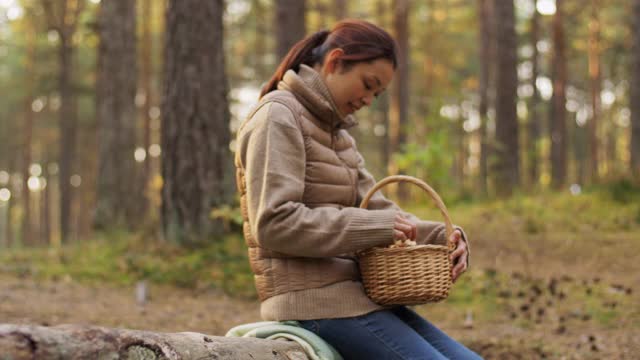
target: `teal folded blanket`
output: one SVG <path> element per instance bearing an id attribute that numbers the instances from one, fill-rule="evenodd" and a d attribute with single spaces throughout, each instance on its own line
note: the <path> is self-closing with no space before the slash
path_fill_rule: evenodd
<path id="1" fill-rule="evenodd" d="M 286 321 L 282 322 L 272 321 L 255 322 L 234 327 L 227 332 L 225 336 L 230 337 L 251 337 L 275 340 L 284 340 L 295 341 L 301 345 L 311 360 L 343 360 L 339 353 L 329 344 L 317 335 L 299 326 L 299 323 L 295 321 Z"/>

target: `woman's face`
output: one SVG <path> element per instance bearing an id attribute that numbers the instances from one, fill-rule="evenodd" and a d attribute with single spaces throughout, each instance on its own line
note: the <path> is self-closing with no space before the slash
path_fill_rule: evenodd
<path id="1" fill-rule="evenodd" d="M 385 90 L 392 79 L 394 74 L 394 69 L 392 63 L 386 59 L 379 59 L 369 62 L 363 62 L 357 63 L 346 68 L 340 60 L 340 57 L 343 53 L 341 49 L 335 49 L 328 53 L 320 71 L 326 84 L 330 91 L 336 105 L 343 116 L 351 114 L 363 107 L 371 105 L 373 99 L 379 95 Z"/>

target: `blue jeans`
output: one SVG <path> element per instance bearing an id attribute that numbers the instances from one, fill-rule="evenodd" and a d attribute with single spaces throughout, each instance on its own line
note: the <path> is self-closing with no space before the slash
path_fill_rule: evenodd
<path id="1" fill-rule="evenodd" d="M 401 306 L 392 309 L 379 311 L 355 317 L 345 318 L 310 320 L 299 321 L 302 327 L 318 335 L 333 346 L 347 360 L 372 360 L 397 359 L 401 360 L 436 359 L 463 359 L 478 360 L 480 356 L 454 340 L 407 307 Z"/>

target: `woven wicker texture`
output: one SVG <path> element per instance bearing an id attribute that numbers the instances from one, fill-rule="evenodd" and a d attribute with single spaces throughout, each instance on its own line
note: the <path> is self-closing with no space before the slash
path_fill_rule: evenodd
<path id="1" fill-rule="evenodd" d="M 389 184 L 397 182 L 408 182 L 418 186 L 430 195 L 443 215 L 445 222 L 447 245 L 422 245 L 390 248 L 376 247 L 359 253 L 359 264 L 364 286 L 368 296 L 375 302 L 382 305 L 412 305 L 440 301 L 447 297 L 452 284 L 450 253 L 454 246 L 449 239 L 453 231 L 453 226 L 444 203 L 438 194 L 427 184 L 423 181 L 413 177 L 401 175 L 396 175 L 381 179 L 365 196 L 360 207 L 366 208 L 370 199 L 376 191 Z"/>

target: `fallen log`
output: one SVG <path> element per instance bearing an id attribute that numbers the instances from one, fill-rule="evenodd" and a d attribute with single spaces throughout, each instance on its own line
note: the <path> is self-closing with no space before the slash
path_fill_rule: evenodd
<path id="1" fill-rule="evenodd" d="M 75 325 L 63 325 L 52 327 L 29 325 L 0 324 L 0 359 L 23 360 L 75 359 L 144 360 L 230 359 L 237 360 L 309 360 L 304 351 L 297 343 L 285 341 L 213 336 L 191 332 L 167 333 Z"/>

